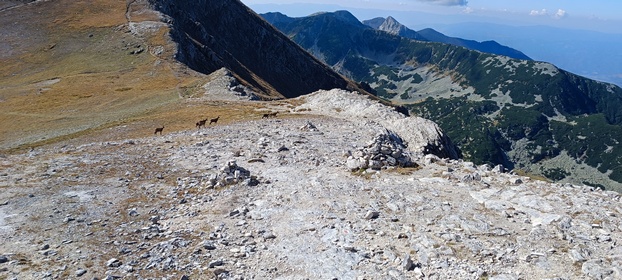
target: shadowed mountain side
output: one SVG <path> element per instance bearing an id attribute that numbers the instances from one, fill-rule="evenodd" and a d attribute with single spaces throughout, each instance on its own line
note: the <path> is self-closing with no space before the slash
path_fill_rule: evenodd
<path id="1" fill-rule="evenodd" d="M 486 41 L 480 42 L 473 40 L 468 40 L 460 38 L 452 37 L 447 36 L 431 28 L 427 28 L 416 32 L 420 35 L 431 41 L 440 42 L 463 47 L 488 53 L 503 55 L 517 59 L 530 60 L 532 59 L 522 52 L 517 50 L 500 44 L 495 41 Z"/>
<path id="2" fill-rule="evenodd" d="M 171 36 L 179 44 L 177 59 L 200 72 L 209 73 L 223 67 L 228 68 L 240 78 L 258 91 L 271 97 L 295 97 L 321 89 L 341 88 L 362 91 L 357 86 L 335 72 L 301 48 L 240 2 L 227 0 L 183 2 L 168 0 L 150 0 L 156 9 L 169 16 L 172 26 Z"/>

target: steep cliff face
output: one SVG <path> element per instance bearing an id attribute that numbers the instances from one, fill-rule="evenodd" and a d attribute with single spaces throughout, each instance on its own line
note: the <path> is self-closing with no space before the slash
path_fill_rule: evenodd
<path id="1" fill-rule="evenodd" d="M 339 88 L 356 90 L 356 86 L 313 57 L 253 12 L 239 1 L 223 0 L 210 1 L 204 0 L 190 2 L 167 0 L 150 0 L 151 4 L 158 10 L 167 16 L 172 28 L 171 35 L 178 44 L 177 59 L 200 72 L 209 73 L 223 67 L 228 68 L 244 82 L 259 92 L 272 97 L 295 97 L 321 89 Z"/>

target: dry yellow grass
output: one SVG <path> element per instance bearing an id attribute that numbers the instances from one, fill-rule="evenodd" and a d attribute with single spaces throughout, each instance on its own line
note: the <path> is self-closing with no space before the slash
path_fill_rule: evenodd
<path id="1" fill-rule="evenodd" d="M 43 1 L 13 9 L 0 13 L 1 37 L 6 38 L 9 49 L 1 56 L 0 73 L 0 150 L 14 149 L 18 147 L 29 147 L 70 138 L 133 120 L 141 120 L 142 116 L 153 116 L 154 112 L 162 112 L 169 108 L 176 110 L 183 92 L 197 90 L 204 76 L 185 68 L 172 59 L 174 46 L 168 37 L 168 28 L 162 28 L 150 36 L 139 38 L 127 33 L 126 3 L 115 1 L 60 1 Z M 141 7 L 133 5 L 129 8 L 139 12 L 131 13 L 133 20 L 157 19 L 154 14 L 140 12 Z M 156 46 L 165 50 L 157 57 L 149 51 Z M 141 48 L 145 50 L 138 54 L 129 54 L 133 49 Z"/>
<path id="2" fill-rule="evenodd" d="M 153 135 L 155 127 L 165 126 L 164 133 L 193 129 L 197 120 L 221 116 L 218 125 L 262 117 L 257 109 L 263 106 L 261 102 L 231 102 L 201 101 L 202 87 L 208 77 L 190 69 L 174 60 L 175 44 L 170 40 L 168 27 L 163 27 L 146 36 L 135 36 L 129 32 L 128 21 L 159 20 L 155 13 L 135 3 L 126 7 L 126 2 L 101 0 L 83 1 L 60 0 L 39 2 L 6 11 L 0 12 L 0 38 L 7 38 L 8 50 L 0 55 L 0 153 L 19 152 L 35 147 L 65 141 L 109 141 Z M 135 49 L 144 49 L 139 54 L 130 54 Z M 154 52 L 156 48 L 163 51 Z"/>

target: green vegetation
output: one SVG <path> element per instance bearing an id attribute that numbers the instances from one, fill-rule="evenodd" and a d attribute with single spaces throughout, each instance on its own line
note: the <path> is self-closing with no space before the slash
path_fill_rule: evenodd
<path id="1" fill-rule="evenodd" d="M 502 164 L 510 168 L 512 164 L 507 161 L 504 151 L 510 149 L 510 143 L 502 137 L 498 130 L 495 129 L 491 121 L 485 115 L 499 109 L 493 101 L 479 102 L 467 101 L 465 97 L 459 98 L 435 100 L 431 98 L 426 99 L 424 102 L 408 106 L 411 111 L 420 116 L 434 120 L 438 123 L 449 136 L 453 142 L 457 144 L 463 152 L 464 156 L 478 164 L 488 163 L 493 165 Z"/>
<path id="2" fill-rule="evenodd" d="M 574 158 L 591 166 L 596 168 L 603 173 L 611 171 L 609 178 L 615 181 L 622 182 L 622 149 L 619 144 L 622 139 L 622 127 L 609 124 L 603 114 L 592 115 L 575 117 L 571 118 L 572 124 L 554 121 L 551 122 L 551 130 L 554 134 L 554 139 Z"/>
<path id="3" fill-rule="evenodd" d="M 622 88 L 584 78 L 539 62 L 518 60 L 469 50 L 465 48 L 438 43 L 415 41 L 377 31 L 351 23 L 338 22 L 338 18 L 325 14 L 320 18 L 308 18 L 290 24 L 281 31 L 291 35 L 305 48 L 313 47 L 315 52 L 320 51 L 329 65 L 342 61 L 345 69 L 355 80 L 373 85 L 377 95 L 386 98 L 395 98 L 398 94 L 403 101 L 415 92 L 411 89 L 396 93 L 396 85 L 407 88 L 403 83 L 412 78 L 412 85 L 423 83 L 424 78 L 417 74 L 403 75 L 400 69 L 427 66 L 429 71 L 451 77 L 454 82 L 465 88 L 472 88 L 475 99 L 483 97 L 485 101 L 473 101 L 463 97 L 428 99 L 408 106 L 412 113 L 436 121 L 460 148 L 466 159 L 479 163 L 503 164 L 510 169 L 514 167 L 506 155 L 516 141 L 526 142 L 526 157 L 520 161 L 533 163 L 556 156 L 565 150 L 579 163 L 583 162 L 604 173 L 609 172 L 609 178 L 622 183 L 622 148 L 619 148 L 622 137 Z M 543 171 L 548 178 L 555 179 L 571 176 L 568 170 L 551 169 Z M 505 100 L 504 95 L 509 96 L 511 100 Z M 555 121 L 566 118 L 567 122 Z M 430 93 L 418 92 L 424 96 Z"/>
<path id="4" fill-rule="evenodd" d="M 552 179 L 550 180 L 558 181 L 563 179 L 572 174 L 560 168 L 551 168 L 553 169 L 549 169 L 543 170 L 542 174 L 547 178 Z"/>

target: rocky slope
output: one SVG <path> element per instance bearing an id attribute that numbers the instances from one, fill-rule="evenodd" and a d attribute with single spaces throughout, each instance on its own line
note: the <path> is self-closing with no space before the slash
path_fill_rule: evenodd
<path id="1" fill-rule="evenodd" d="M 241 81 L 259 93 L 275 97 L 296 97 L 319 89 L 346 88 L 362 91 L 355 84 L 339 75 L 291 41 L 238 0 L 231 0 L 183 2 L 164 0 L 149 0 L 155 9 L 163 13 L 171 26 L 171 35 L 178 45 L 176 57 L 180 61 L 195 70 L 207 74 L 224 67 L 234 73 Z"/>
<path id="2" fill-rule="evenodd" d="M 425 155 L 409 133 L 389 126 L 386 119 L 409 121 L 387 108 L 342 91 L 319 92 L 290 103 L 258 103 L 257 118 L 229 124 L 146 137 L 92 142 L 78 139 L 38 148 L 24 154 L 4 155 L 0 159 L 0 276 L 4 279 L 416 279 L 617 279 L 621 277 L 622 251 L 622 207 L 619 194 L 583 186 L 552 184 L 504 173 L 503 168 Z M 389 155 L 414 163 L 406 167 L 392 167 Z M 108 133 L 124 136 L 124 127 L 114 127 Z M 346 104 L 358 110 L 343 111 L 334 104 Z M 351 164 L 362 161 L 371 164 L 365 170 Z M 276 117 L 262 118 L 262 113 L 279 112 Z M 200 98 L 219 98 L 208 95 Z"/>
<path id="3" fill-rule="evenodd" d="M 376 30 L 352 20 L 343 20 L 345 11 L 340 11 L 338 15 L 323 13 L 288 21 L 281 18 L 273 24 L 302 46 L 343 74 L 372 88 L 377 95 L 409 108 L 412 113 L 437 122 L 460 148 L 464 157 L 477 163 L 501 164 L 510 169 L 519 169 L 554 180 L 584 184 L 615 190 L 622 190 L 622 151 L 617 144 L 622 137 L 622 89 L 614 85 L 595 81 L 567 72 L 548 63 L 513 59 L 508 57 L 488 54 L 446 44 L 418 41 Z"/>

